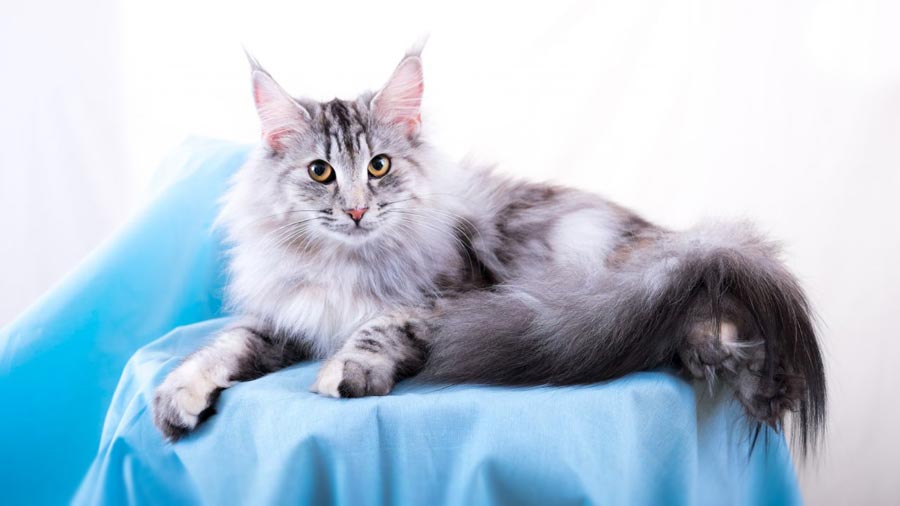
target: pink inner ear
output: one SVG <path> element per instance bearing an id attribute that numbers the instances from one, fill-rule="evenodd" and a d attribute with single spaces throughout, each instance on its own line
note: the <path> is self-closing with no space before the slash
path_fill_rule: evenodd
<path id="1" fill-rule="evenodd" d="M 388 82 L 373 100 L 374 111 L 377 118 L 383 122 L 406 125 L 408 132 L 410 136 L 416 132 L 421 122 L 420 108 L 424 87 L 421 61 L 416 55 L 404 59 L 396 69 Z"/>
<path id="2" fill-rule="evenodd" d="M 267 73 L 256 71 L 253 75 L 253 94 L 261 124 L 262 136 L 270 147 L 275 150 L 284 149 L 284 137 L 290 134 L 303 131 L 306 127 L 308 115 L 303 108 L 287 95 Z"/>

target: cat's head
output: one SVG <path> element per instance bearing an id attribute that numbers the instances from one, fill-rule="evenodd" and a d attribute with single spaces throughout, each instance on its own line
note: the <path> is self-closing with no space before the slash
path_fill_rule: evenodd
<path id="1" fill-rule="evenodd" d="M 294 230 L 302 229 L 306 238 L 324 239 L 352 244 L 362 244 L 389 231 L 402 234 L 403 228 L 422 219 L 410 205 L 413 201 L 421 201 L 428 197 L 429 177 L 426 171 L 427 148 L 420 137 L 421 123 L 420 107 L 424 87 L 420 55 L 416 52 L 406 55 L 396 68 L 387 83 L 376 93 L 367 92 L 352 100 L 335 100 L 322 102 L 293 98 L 281 88 L 267 71 L 251 58 L 253 95 L 261 123 L 263 152 L 244 183 L 255 187 L 243 190 L 257 193 L 258 205 L 266 207 L 260 212 Z"/>

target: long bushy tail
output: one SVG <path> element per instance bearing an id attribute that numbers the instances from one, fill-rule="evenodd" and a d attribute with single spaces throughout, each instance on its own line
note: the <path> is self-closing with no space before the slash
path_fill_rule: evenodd
<path id="1" fill-rule="evenodd" d="M 667 364 L 680 364 L 688 371 L 698 371 L 728 379 L 751 418 L 779 429 L 786 412 L 793 411 L 794 434 L 803 453 L 814 444 L 824 426 L 826 393 L 824 367 L 807 301 L 796 280 L 777 258 L 777 249 L 746 225 L 716 226 L 663 236 L 658 242 L 635 250 L 627 261 L 615 267 L 552 269 L 489 289 L 442 300 L 433 323 L 435 335 L 424 375 L 440 381 L 517 385 L 528 384 L 580 384 L 605 380 Z M 727 321 L 738 328 L 738 338 L 716 330 L 704 340 L 703 329 L 718 329 Z"/>

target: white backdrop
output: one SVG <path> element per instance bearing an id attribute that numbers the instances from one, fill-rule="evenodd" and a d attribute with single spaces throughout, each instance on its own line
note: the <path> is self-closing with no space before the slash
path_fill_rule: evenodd
<path id="1" fill-rule="evenodd" d="M 787 244 L 788 261 L 805 283 L 821 318 L 831 389 L 830 431 L 824 452 L 801 472 L 804 492 L 810 504 L 899 504 L 896 456 L 900 451 L 898 389 L 900 354 L 895 323 L 900 297 L 898 226 L 900 178 L 900 5 L 888 2 L 687 1 L 627 2 L 557 1 L 545 8 L 500 7 L 479 0 L 436 9 L 419 2 L 301 2 L 234 4 L 211 1 L 162 0 L 154 2 L 41 0 L 15 3 L 5 0 L 0 11 L 0 227 L 0 323 L 7 322 L 68 271 L 140 205 L 148 179 L 161 157 L 184 137 L 195 134 L 252 142 L 258 136 L 241 43 L 247 46 L 289 91 L 318 98 L 349 95 L 382 84 L 408 45 L 425 34 L 432 35 L 425 51 L 427 122 L 438 141 L 454 154 L 475 153 L 525 177 L 547 179 L 599 191 L 672 228 L 685 226 L 705 216 L 749 217 Z"/>

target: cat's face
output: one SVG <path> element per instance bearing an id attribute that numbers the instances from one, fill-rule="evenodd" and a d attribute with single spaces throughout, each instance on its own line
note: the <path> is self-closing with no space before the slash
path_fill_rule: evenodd
<path id="1" fill-rule="evenodd" d="M 273 216 L 281 218 L 288 229 L 302 229 L 305 239 L 325 237 L 353 244 L 360 244 L 387 232 L 400 233 L 413 222 L 420 221 L 421 213 L 410 204 L 427 196 L 428 179 L 421 161 L 423 148 L 418 138 L 420 123 L 419 107 L 423 88 L 420 59 L 412 54 L 402 61 L 385 87 L 376 94 L 367 93 L 352 101 L 334 100 L 324 103 L 292 99 L 258 65 L 253 69 L 254 97 L 260 117 L 268 156 L 258 180 L 266 189 Z"/>

